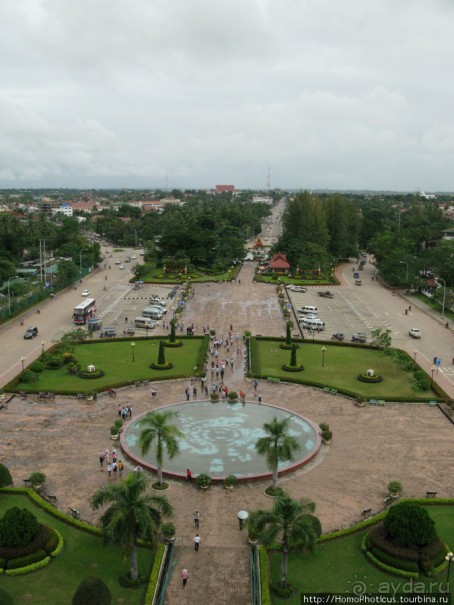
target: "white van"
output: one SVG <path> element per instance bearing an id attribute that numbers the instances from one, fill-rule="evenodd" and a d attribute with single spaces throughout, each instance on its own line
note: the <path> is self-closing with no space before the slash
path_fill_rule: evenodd
<path id="1" fill-rule="evenodd" d="M 317 314 L 317 310 L 318 310 L 316 306 L 307 305 L 302 307 L 301 307 L 298 312 L 304 314 Z"/>
<path id="2" fill-rule="evenodd" d="M 304 327 L 305 327 L 312 330 L 323 331 L 325 330 L 325 324 L 322 320 L 318 319 L 306 320 L 303 319 L 302 322 Z"/>
<path id="3" fill-rule="evenodd" d="M 134 320 L 134 326 L 137 328 L 153 329 L 157 327 L 158 323 L 152 319 L 147 317 L 136 317 Z"/>
<path id="4" fill-rule="evenodd" d="M 162 319 L 163 314 L 158 309 L 147 307 L 142 312 L 142 316 L 145 317 L 156 320 L 158 320 Z"/>

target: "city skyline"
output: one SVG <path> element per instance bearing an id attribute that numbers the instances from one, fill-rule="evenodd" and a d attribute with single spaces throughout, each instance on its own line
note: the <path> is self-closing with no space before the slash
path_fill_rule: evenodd
<path id="1" fill-rule="evenodd" d="M 21 0 L 0 6 L 4 34 L 0 43 L 2 59 L 0 66 L 0 188 L 155 189 L 207 189 L 219 183 L 234 183 L 238 189 L 292 189 L 414 192 L 453 191 L 454 123 L 452 112 L 454 85 L 449 76 L 454 47 L 450 29 L 454 8 L 445 0 L 416 3 L 403 0 L 396 5 L 389 0 L 347 0 L 341 5 L 325 0 L 238 0 L 145 2 L 140 0 L 128 5 L 122 0 L 93 3 L 83 0 L 75 4 L 66 0 Z"/>

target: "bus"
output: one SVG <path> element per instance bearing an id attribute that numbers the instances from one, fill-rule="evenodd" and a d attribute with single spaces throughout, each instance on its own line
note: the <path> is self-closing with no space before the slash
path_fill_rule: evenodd
<path id="1" fill-rule="evenodd" d="M 96 310 L 96 300 L 94 299 L 87 298 L 76 306 L 73 313 L 73 323 L 77 325 L 84 325 L 91 318 L 95 316 Z"/>

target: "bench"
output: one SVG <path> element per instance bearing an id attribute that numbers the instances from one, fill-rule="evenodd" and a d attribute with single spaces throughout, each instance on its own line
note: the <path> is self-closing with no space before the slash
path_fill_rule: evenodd
<path id="1" fill-rule="evenodd" d="M 368 402 L 372 405 L 377 405 L 378 401 L 375 399 L 369 399 Z"/>
<path id="2" fill-rule="evenodd" d="M 338 391 L 335 389 L 330 389 L 330 393 L 333 394 L 337 394 Z"/>
<path id="3" fill-rule="evenodd" d="M 267 381 L 273 383 L 279 383 L 282 381 L 278 378 L 270 377 L 267 377 Z"/>
<path id="4" fill-rule="evenodd" d="M 438 405 L 438 402 L 434 400 L 430 400 L 432 401 L 429 401 L 429 405 L 433 406 Z"/>
<path id="5" fill-rule="evenodd" d="M 27 393 L 24 391 L 20 391 L 20 395 L 21 399 L 27 399 Z"/>
<path id="6" fill-rule="evenodd" d="M 383 502 L 384 502 L 385 507 L 389 506 L 395 499 L 394 497 L 390 496 L 386 498 L 385 498 Z"/>
<path id="7" fill-rule="evenodd" d="M 331 389 L 328 387 L 323 387 L 323 391 L 326 392 L 328 392 L 329 393 Z"/>
<path id="8" fill-rule="evenodd" d="M 363 509 L 361 512 L 361 514 L 365 519 L 370 517 L 372 508 L 367 508 L 369 509 Z"/>
<path id="9" fill-rule="evenodd" d="M 73 518 L 79 520 L 80 520 L 80 514 L 79 510 L 75 509 L 70 507 L 69 509 Z"/>
<path id="10" fill-rule="evenodd" d="M 426 497 L 429 498 L 435 498 L 437 494 L 437 492 L 435 491 L 427 491 L 426 493 Z"/>
<path id="11" fill-rule="evenodd" d="M 31 482 L 29 478 L 23 480 L 25 486 L 27 487 L 32 484 L 31 483 Z"/>
<path id="12" fill-rule="evenodd" d="M 385 400 L 377 400 L 377 405 L 384 406 L 385 404 Z"/>
<path id="13" fill-rule="evenodd" d="M 48 494 L 45 498 L 48 502 L 49 501 L 52 505 L 57 506 L 57 496 Z"/>

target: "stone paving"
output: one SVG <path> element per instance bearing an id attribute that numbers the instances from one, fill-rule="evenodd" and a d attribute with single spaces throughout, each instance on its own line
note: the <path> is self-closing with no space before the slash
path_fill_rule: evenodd
<path id="1" fill-rule="evenodd" d="M 324 445 L 315 460 L 305 467 L 279 480 L 294 498 L 307 497 L 315 500 L 324 531 L 345 527 L 361 519 L 361 509 L 372 507 L 373 513 L 382 508 L 388 481 L 402 480 L 405 496 L 425 496 L 426 490 L 438 492 L 438 496 L 452 496 L 452 425 L 436 407 L 424 405 L 396 405 L 356 407 L 351 400 L 297 385 L 260 382 L 258 390 L 265 403 L 277 404 L 308 417 L 317 423 L 328 421 L 335 435 L 331 446 Z M 108 481 L 107 472 L 99 470 L 98 451 L 113 447 L 108 434 L 119 402 L 129 400 L 136 415 L 166 404 L 185 401 L 184 391 L 190 380 L 157 382 L 158 396 L 152 400 L 148 388 L 142 387 L 119 391 L 117 400 L 101 396 L 94 405 L 68 398 L 58 398 L 53 402 L 15 399 L 1 412 L 2 428 L 0 458 L 10 469 L 17 486 L 33 471 L 42 470 L 48 478 L 48 492 L 57 495 L 59 508 L 65 511 L 70 507 L 80 510 L 82 518 L 96 523 L 97 517 L 89 508 L 88 499 L 98 487 Z M 244 605 L 250 603 L 249 568 L 249 551 L 246 532 L 239 530 L 237 516 L 238 510 L 252 510 L 258 507 L 269 508 L 273 501 L 263 494 L 268 482 L 241 484 L 231 492 L 214 485 L 206 492 L 184 482 L 169 480 L 170 487 L 166 494 L 175 508 L 177 539 L 166 603 L 220 603 Z M 253 264 L 245 264 L 240 274 L 241 283 L 203 284 L 195 286 L 195 296 L 188 302 L 183 318 L 186 325 L 195 322 L 200 334 L 203 322 L 226 335 L 231 325 L 241 334 L 248 328 L 255 334 L 279 335 L 286 329 L 277 304 L 274 286 L 252 283 Z M 248 405 L 257 405 L 253 390 L 243 373 L 243 357 L 236 356 L 234 370 L 227 378 L 228 387 L 247 392 Z M 200 534 L 203 544 L 196 554 L 191 543 L 194 536 L 193 513 L 196 509 L 201 513 Z M 181 572 L 184 566 L 190 571 L 187 587 L 182 589 Z"/>

